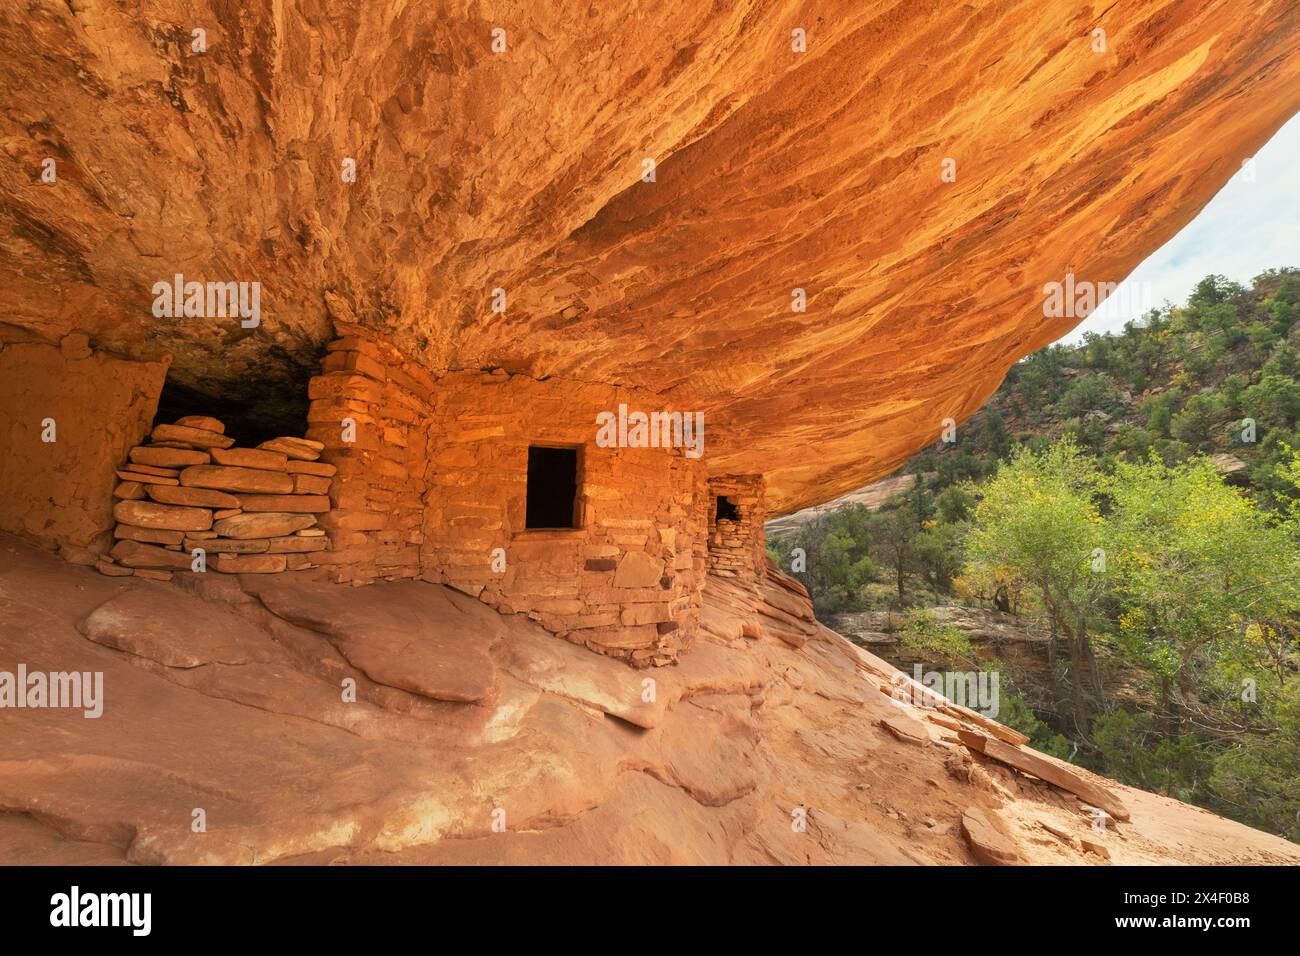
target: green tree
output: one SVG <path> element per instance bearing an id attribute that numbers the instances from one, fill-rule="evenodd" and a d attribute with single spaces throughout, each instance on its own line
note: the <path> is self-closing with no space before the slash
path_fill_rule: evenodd
<path id="1" fill-rule="evenodd" d="M 1080 376 L 1068 387 L 1056 405 L 1057 414 L 1063 418 L 1079 417 L 1092 410 L 1105 411 L 1115 406 L 1120 400 L 1120 393 L 1109 375 L 1103 372 Z"/>
<path id="2" fill-rule="evenodd" d="M 1219 426 L 1225 422 L 1227 417 L 1222 399 L 1214 394 L 1201 393 L 1190 397 L 1179 411 L 1170 420 L 1169 434 L 1174 438 L 1185 443 L 1195 449 L 1200 449 L 1211 444 L 1212 437 L 1221 430 Z"/>
<path id="3" fill-rule="evenodd" d="M 1192 802 L 1206 802 L 1216 754 L 1212 744 L 1203 738 L 1192 735 L 1174 739 L 1165 735 L 1158 720 L 1149 714 L 1132 714 L 1125 710 L 1119 710 L 1112 714 L 1097 718 L 1092 726 L 1092 739 L 1098 751 L 1101 772 L 1123 783 L 1149 790 L 1157 790 L 1181 800 Z"/>
<path id="4" fill-rule="evenodd" d="M 1293 679 L 1284 688 L 1274 711 L 1275 727 L 1268 735 L 1245 735 L 1238 738 L 1216 760 L 1210 781 L 1212 791 L 1235 809 L 1234 815 L 1251 825 L 1270 831 L 1295 842 L 1300 842 L 1300 762 L 1300 681 Z"/>
<path id="5" fill-rule="evenodd" d="M 1162 711 L 1176 736 L 1194 716 L 1200 726 L 1212 719 L 1199 706 L 1202 676 L 1233 647 L 1248 639 L 1249 630 L 1292 614 L 1298 607 L 1295 577 L 1300 571 L 1295 546 L 1286 528 L 1274 524 L 1253 502 L 1225 483 L 1212 465 L 1203 458 L 1171 467 L 1154 458 L 1142 463 L 1119 462 L 1107 488 L 1114 508 L 1108 520 L 1108 550 L 1116 597 L 1122 603 L 1118 622 L 1122 648 L 1156 676 Z"/>
<path id="6" fill-rule="evenodd" d="M 900 648 L 921 657 L 926 664 L 952 668 L 972 665 L 976 660 L 974 650 L 968 638 L 952 623 L 939 621 L 929 609 L 917 609 L 907 613 L 903 628 L 899 632 Z"/>
<path id="7" fill-rule="evenodd" d="M 1300 416 L 1300 383 L 1291 378 L 1275 374 L 1265 374 L 1258 383 L 1245 389 L 1241 396 L 1241 407 L 1246 416 L 1253 418 L 1263 427 L 1283 427 L 1294 426 Z"/>
<path id="8" fill-rule="evenodd" d="M 1004 458 L 1010 451 L 1010 435 L 1007 429 L 1005 418 L 996 408 L 989 408 L 982 413 L 982 420 L 980 428 L 980 445 L 983 450 L 994 458 Z"/>
<path id="9" fill-rule="evenodd" d="M 1142 404 L 1140 410 L 1146 417 L 1146 426 L 1148 430 L 1160 436 L 1169 437 L 1172 418 L 1173 414 L 1181 400 L 1181 390 L 1176 388 L 1170 388 L 1145 400 Z"/>
<path id="10" fill-rule="evenodd" d="M 870 555 L 872 515 L 869 509 L 859 504 L 851 504 L 813 518 L 788 539 L 776 539 L 772 545 L 779 553 L 790 554 L 795 547 L 804 551 L 805 571 L 798 574 L 805 582 L 813 598 L 815 611 L 821 615 L 859 607 L 859 590 L 879 573 Z M 788 558 L 777 562 L 790 567 Z"/>
<path id="11" fill-rule="evenodd" d="M 975 498 L 964 483 L 947 487 L 936 497 L 936 509 L 939 519 L 946 523 L 956 523 L 966 521 L 973 512 L 975 505 Z"/>
<path id="12" fill-rule="evenodd" d="M 1089 709 L 1085 691 L 1090 686 L 1100 691 L 1090 638 L 1091 620 L 1105 595 L 1107 576 L 1095 568 L 1106 535 L 1097 497 L 1101 478 L 1094 462 L 1066 440 L 1038 452 L 1020 451 L 986 483 L 967 542 L 972 577 L 988 569 L 1006 566 L 1029 585 L 1051 624 L 1050 651 L 1054 658 L 1057 642 L 1064 643 L 1069 659 L 1068 678 L 1072 714 L 1079 737 L 1087 733 Z"/>
<path id="13" fill-rule="evenodd" d="M 886 508 L 876 514 L 871 525 L 872 552 L 891 577 L 896 587 L 899 606 L 905 604 L 907 583 L 917 567 L 918 553 L 916 538 L 920 529 L 916 514 L 908 504 L 902 504 L 896 507 Z"/>
<path id="14" fill-rule="evenodd" d="M 952 590 L 954 578 L 961 572 L 965 528 L 962 524 L 931 520 L 917 534 L 915 540 L 917 566 L 929 586 L 936 594 L 947 593 Z"/>

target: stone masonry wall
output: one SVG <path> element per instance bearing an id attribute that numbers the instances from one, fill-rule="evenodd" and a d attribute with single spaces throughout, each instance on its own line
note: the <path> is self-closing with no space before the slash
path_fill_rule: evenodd
<path id="1" fill-rule="evenodd" d="M 647 413 L 667 410 L 655 396 L 609 386 L 494 372 L 458 371 L 434 377 L 372 332 L 341 321 L 318 374 L 309 383 L 308 429 L 303 439 L 280 438 L 254 449 L 235 448 L 218 419 L 196 416 L 159 427 L 143 445 L 162 387 L 167 364 L 125 362 L 93 353 L 83 339 L 64 347 L 13 343 L 0 350 L 0 385 L 7 388 L 0 412 L 12 449 L 5 462 L 46 477 L 54 511 L 33 499 L 26 513 L 45 516 L 43 528 L 28 528 L 22 516 L 0 513 L 1 526 L 77 552 L 73 559 L 98 564 L 105 573 L 166 577 L 189 568 L 192 548 L 203 548 L 211 569 L 239 573 L 324 568 L 334 581 L 353 584 L 418 577 L 456 587 L 505 613 L 522 613 L 569 641 L 638 665 L 670 663 L 695 637 L 707 564 L 738 575 L 761 567 L 762 517 L 730 529 L 711 528 L 712 499 L 704 461 L 676 447 L 600 447 L 596 415 L 626 407 Z M 529 446 L 566 446 L 578 450 L 576 528 L 528 529 L 526 525 Z M 748 514 L 761 515 L 761 478 L 717 478 Z M 57 419 L 58 444 L 32 451 L 44 418 Z M 76 459 L 76 468 L 60 467 L 59 448 Z"/>
<path id="2" fill-rule="evenodd" d="M 329 544 L 325 531 L 315 525 L 329 510 L 328 492 L 335 468 L 319 461 L 320 443 L 288 435 L 261 442 L 256 448 L 237 447 L 220 420 L 209 416 L 186 416 L 173 423 L 156 424 L 148 442 L 132 448 L 116 472 L 119 481 L 113 493 L 116 541 L 110 554 L 100 558 L 96 565 L 103 574 L 170 580 L 175 573 L 274 573 L 312 569 Z"/>
<path id="3" fill-rule="evenodd" d="M 765 564 L 765 531 L 764 479 L 761 475 L 711 477 L 708 482 L 708 572 L 750 583 L 757 584 L 763 575 Z M 723 496 L 737 508 L 738 520 L 717 519 L 716 499 Z"/>
<path id="4" fill-rule="evenodd" d="M 596 414 L 626 405 L 647 412 L 664 410 L 659 399 L 620 388 L 495 372 L 457 371 L 434 378 L 372 333 L 352 324 L 338 323 L 340 338 L 331 343 L 320 374 L 311 380 L 308 437 L 325 445 L 320 458 L 338 468 L 330 492 L 331 508 L 318 522 L 329 533 L 332 549 L 315 557 L 337 581 L 357 584 L 418 576 L 468 592 L 504 613 L 524 613 L 564 639 L 639 665 L 668 663 L 694 639 L 706 566 L 709 497 L 703 460 L 687 458 L 681 448 L 603 448 L 596 444 Z M 538 530 L 525 528 L 529 445 L 565 446 L 580 449 L 576 528 Z"/>
<path id="5" fill-rule="evenodd" d="M 420 576 L 423 514 L 426 487 L 428 421 L 431 413 L 432 377 L 393 348 L 357 327 L 338 324 L 341 337 L 330 344 L 319 375 L 309 382 L 308 437 L 324 444 L 322 459 L 338 468 L 330 493 L 332 508 L 319 522 L 330 533 L 333 549 L 319 559 L 336 581 L 357 584 Z"/>
<path id="6" fill-rule="evenodd" d="M 424 578 L 456 587 L 507 613 L 522 612 L 565 639 L 638 664 L 665 664 L 693 640 L 700 602 L 704 567 L 704 464 L 675 448 L 601 448 L 596 443 L 596 414 L 617 409 L 621 401 L 643 411 L 663 410 L 659 401 L 612 387 L 497 373 L 457 372 L 438 378 L 433 394 L 433 422 L 428 437 L 428 494 L 422 553 Z M 529 530 L 525 528 L 528 446 L 548 444 L 580 447 L 577 529 Z"/>

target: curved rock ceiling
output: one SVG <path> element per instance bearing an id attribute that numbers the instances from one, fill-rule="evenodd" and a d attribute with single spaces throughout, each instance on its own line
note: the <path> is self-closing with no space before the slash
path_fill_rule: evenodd
<path id="1" fill-rule="evenodd" d="M 247 0 L 148 2 L 12 0 L 0 26 L 3 158 L 0 186 L 0 330 L 52 339 L 79 328 L 105 347 L 140 356 L 172 351 L 174 380 L 208 395 L 276 404 L 301 388 L 331 333 L 330 313 L 387 331 L 399 346 L 434 369 L 482 367 L 651 388 L 676 407 L 704 410 L 712 472 L 765 472 L 776 512 L 828 499 L 879 476 L 981 405 L 1016 359 L 1065 333 L 1077 319 L 1044 320 L 1041 287 L 1072 270 L 1083 279 L 1115 282 L 1186 223 L 1300 105 L 1300 6 L 1292 0 L 1166 0 L 925 2 L 499 3 Z M 188 278 L 261 282 L 262 326 L 152 316 L 152 284 L 180 272 Z M 44 158 L 56 158 L 57 185 L 40 182 Z M 506 313 L 491 312 L 492 289 L 506 289 Z M 807 312 L 791 311 L 793 288 L 806 289 Z M 340 177 L 344 157 L 356 159 L 356 182 Z M 793 29 L 807 32 L 807 52 L 792 51 Z M 505 29 L 506 52 L 492 52 L 492 30 Z M 956 182 L 941 180 L 943 159 L 956 160 Z M 193 29 L 205 30 L 207 52 L 191 50 Z M 655 182 L 641 181 L 644 158 L 655 159 Z"/>

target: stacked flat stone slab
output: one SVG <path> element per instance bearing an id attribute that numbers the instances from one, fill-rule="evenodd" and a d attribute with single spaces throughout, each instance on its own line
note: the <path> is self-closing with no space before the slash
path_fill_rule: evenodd
<path id="1" fill-rule="evenodd" d="M 414 577 L 450 585 L 506 613 L 523 613 L 566 640 L 638 665 L 666 664 L 693 640 L 697 627 L 705 564 L 705 468 L 702 459 L 685 457 L 681 448 L 603 448 L 596 445 L 596 414 L 628 402 L 650 410 L 661 407 L 658 397 L 600 385 L 480 371 L 429 373 L 380 337 L 335 316 L 340 338 L 330 344 L 320 374 L 310 381 L 309 437 L 324 444 L 323 459 L 339 466 L 331 491 L 331 511 L 319 523 L 330 532 L 332 550 L 318 559 L 336 581 L 354 584 Z M 525 528 L 528 446 L 539 442 L 582 448 L 577 528 L 539 531 Z"/>
<path id="2" fill-rule="evenodd" d="M 420 576 L 428 460 L 427 424 L 433 380 L 424 369 L 406 359 L 397 349 L 357 328 L 340 324 L 341 337 L 330 343 L 321 371 L 309 384 L 308 437 L 322 443 L 324 459 L 337 465 L 338 473 L 331 490 L 332 508 L 319 522 L 330 534 L 334 548 L 320 559 L 338 582 L 362 586 L 377 579 L 398 580 Z"/>
<path id="3" fill-rule="evenodd" d="M 117 470 L 118 484 L 114 492 L 115 545 L 97 565 L 101 573 L 169 580 L 176 571 L 193 572 L 200 551 L 207 570 L 223 573 L 272 573 L 313 568 L 331 545 L 327 533 L 317 523 L 330 509 L 329 491 L 336 467 L 318 460 L 323 446 L 310 439 L 287 437 L 273 439 L 253 448 L 237 448 L 218 419 L 191 415 L 171 424 L 156 425 L 148 443 L 131 449 L 124 464 Z"/>
<path id="4" fill-rule="evenodd" d="M 708 491 L 711 498 L 708 531 L 708 568 L 710 573 L 733 578 L 756 587 L 764 575 L 765 553 L 765 526 L 764 479 L 757 475 L 729 475 L 709 478 Z M 716 500 L 725 497 L 736 509 L 738 518 L 717 518 Z"/>
<path id="5" fill-rule="evenodd" d="M 437 378 L 429 422 L 428 491 L 422 552 L 425 578 L 455 587 L 506 613 L 524 614 L 566 640 L 640 666 L 665 665 L 693 641 L 697 629 L 705 562 L 705 464 L 677 447 L 605 447 L 597 443 L 597 415 L 626 405 L 639 410 L 663 409 L 662 398 L 609 386 L 496 372 L 454 371 Z M 572 446 L 578 453 L 576 520 L 573 528 L 541 530 L 526 527 L 529 445 Z"/>

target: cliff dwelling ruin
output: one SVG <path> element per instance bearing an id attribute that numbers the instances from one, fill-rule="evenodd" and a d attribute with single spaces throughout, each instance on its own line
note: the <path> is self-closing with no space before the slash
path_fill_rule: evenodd
<path id="1" fill-rule="evenodd" d="M 239 447 L 227 433 L 219 401 L 208 404 L 209 415 L 163 420 L 152 409 L 175 413 L 179 404 L 165 399 L 165 362 L 132 362 L 33 343 L 0 351 L 6 381 L 21 388 L 2 411 L 14 440 L 5 470 L 15 478 L 10 527 L 106 574 L 160 578 L 207 572 L 264 573 L 323 568 L 334 582 L 354 585 L 414 578 L 450 585 L 506 613 L 523 613 L 564 638 L 635 663 L 668 663 L 694 637 L 706 569 L 756 578 L 762 566 L 762 519 L 754 478 L 708 482 L 705 465 L 682 447 L 604 447 L 598 440 L 598 416 L 630 399 L 652 400 L 623 389 L 492 372 L 430 374 L 374 335 L 353 327 L 327 345 L 320 372 L 307 383 L 306 433 L 296 436 L 252 435 L 257 447 Z M 710 502 L 735 500 L 744 514 L 715 523 Z M 59 383 L 76 378 L 82 389 L 69 393 Z M 56 440 L 48 442 L 43 420 L 51 420 Z"/>
<path id="2" fill-rule="evenodd" d="M 1024 735 L 951 703 L 925 711 L 895 698 L 894 669 L 816 621 L 806 586 L 767 557 L 764 521 L 833 498 L 886 474 L 981 406 L 1016 360 L 1064 335 L 1077 320 L 1043 315 L 1041 286 L 1070 272 L 1122 277 L 1198 211 L 1252 152 L 1300 108 L 1300 8 L 1291 0 L 1194 4 L 1139 0 L 1112 10 L 1044 0 L 972 5 L 895 3 L 538 5 L 500 25 L 478 6 L 356 2 L 123 4 L 34 2 L 0 28 L 4 166 L 0 188 L 0 666 L 104 672 L 103 716 L 0 712 L 0 857 L 158 863 L 373 862 L 1084 862 L 1082 806 L 1105 806 L 1116 862 L 1299 860 L 1295 846 L 1032 754 Z M 1045 815 L 1076 836 L 1047 850 L 1028 835 Z M 1199 835 L 1176 848 L 1162 834 L 1169 819 Z M 1093 53 L 1089 33 L 1104 15 L 1111 46 Z M 790 821 L 811 806 L 812 841 Z"/>

